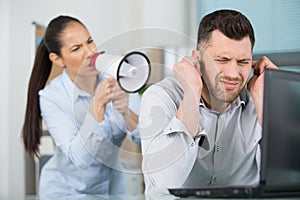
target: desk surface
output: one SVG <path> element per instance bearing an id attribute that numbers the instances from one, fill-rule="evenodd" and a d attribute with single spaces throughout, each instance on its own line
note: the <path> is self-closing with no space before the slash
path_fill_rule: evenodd
<path id="1" fill-rule="evenodd" d="M 30 196 L 26 196 L 25 195 L 24 200 L 145 200 L 172 200 L 185 199 L 189 200 L 198 199 L 200 198 L 180 198 L 175 196 L 169 195 L 152 196 L 138 195 L 115 196 L 97 195 L 70 195 L 72 196 L 52 197 L 48 197 Z M 300 198 L 275 198 L 272 200 L 295 200 Z M 223 200 L 225 199 L 218 198 L 214 198 L 214 200 Z M 262 200 L 270 200 L 273 198 L 265 198 Z M 236 200 L 244 200 L 240 198 Z M 260 200 L 258 199 L 251 199 L 254 200 Z"/>

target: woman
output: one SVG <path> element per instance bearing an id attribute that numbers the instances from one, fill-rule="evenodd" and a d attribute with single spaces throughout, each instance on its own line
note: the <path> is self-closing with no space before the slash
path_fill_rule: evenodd
<path id="1" fill-rule="evenodd" d="M 140 100 L 138 93 L 130 96 L 119 88 L 114 78 L 106 77 L 89 64 L 91 56 L 95 53 L 96 45 L 85 26 L 79 20 L 69 16 L 58 16 L 51 21 L 46 30 L 44 38 L 38 48 L 29 84 L 26 114 L 22 132 L 25 148 L 32 157 L 39 155 L 38 146 L 40 142 L 40 136 L 42 129 L 41 120 L 43 119 L 55 143 L 56 148 L 55 153 L 52 157 L 44 166 L 41 173 L 39 193 L 43 195 L 54 194 L 121 194 L 125 193 L 125 180 L 122 173 L 119 155 L 119 148 L 127 132 L 135 142 L 140 145 L 137 129 L 136 131 Z M 45 85 L 50 73 L 53 62 L 59 67 L 63 68 L 63 73 L 54 79 L 47 85 Z"/>

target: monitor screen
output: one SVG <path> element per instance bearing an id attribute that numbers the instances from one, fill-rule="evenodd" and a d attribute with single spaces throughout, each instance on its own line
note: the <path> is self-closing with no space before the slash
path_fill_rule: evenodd
<path id="1" fill-rule="evenodd" d="M 300 73 L 280 70 L 265 70 L 264 101 L 263 119 L 262 160 L 262 175 L 268 188 L 272 188 L 276 189 L 281 188 L 293 190 L 300 190 Z"/>

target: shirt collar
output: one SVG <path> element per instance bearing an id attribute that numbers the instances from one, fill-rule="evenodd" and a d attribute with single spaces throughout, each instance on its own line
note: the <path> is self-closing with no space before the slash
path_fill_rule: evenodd
<path id="1" fill-rule="evenodd" d="M 65 87 L 67 92 L 70 97 L 74 97 L 75 84 L 72 81 L 68 75 L 66 71 L 67 70 L 63 70 L 62 75 L 63 83 Z"/>
<path id="2" fill-rule="evenodd" d="M 90 97 L 92 96 L 88 93 L 84 91 L 77 87 L 74 83 L 70 78 L 65 69 L 62 74 L 63 80 L 63 82 L 65 86 L 70 97 L 72 97 L 75 101 L 80 97 Z M 97 89 L 105 78 L 104 76 L 99 74 L 99 81 L 97 87 Z"/>
<path id="3" fill-rule="evenodd" d="M 234 109 L 240 106 L 245 107 L 246 103 L 247 104 L 249 100 L 249 93 L 246 88 L 244 88 L 239 95 L 235 100 L 231 102 L 225 110 L 224 112 L 226 112 Z M 199 105 L 201 107 L 205 107 L 203 108 L 209 109 L 206 106 L 204 101 L 202 97 L 201 97 Z"/>

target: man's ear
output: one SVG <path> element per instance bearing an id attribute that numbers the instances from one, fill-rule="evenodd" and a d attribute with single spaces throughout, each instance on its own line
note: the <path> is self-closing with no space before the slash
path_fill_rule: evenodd
<path id="1" fill-rule="evenodd" d="M 61 57 L 57 55 L 58 54 L 52 52 L 52 53 L 49 54 L 49 59 L 57 66 L 61 68 L 64 68 L 65 66 L 65 65 Z"/>
<path id="2" fill-rule="evenodd" d="M 197 50 L 193 50 L 192 52 L 192 56 L 196 58 L 200 61 L 201 57 L 201 55 L 200 51 Z"/>

